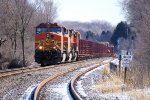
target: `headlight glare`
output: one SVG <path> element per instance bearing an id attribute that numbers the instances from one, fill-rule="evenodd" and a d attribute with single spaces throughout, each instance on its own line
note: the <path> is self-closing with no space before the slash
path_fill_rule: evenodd
<path id="1" fill-rule="evenodd" d="M 39 46 L 39 49 L 42 50 L 44 48 L 41 46 Z"/>

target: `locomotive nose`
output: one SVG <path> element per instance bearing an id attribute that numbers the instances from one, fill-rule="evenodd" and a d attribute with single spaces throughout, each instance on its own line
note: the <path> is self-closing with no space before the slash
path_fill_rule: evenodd
<path id="1" fill-rule="evenodd" d="M 50 34 L 46 34 L 46 37 L 49 39 L 53 39 L 54 37 L 54 35 Z"/>

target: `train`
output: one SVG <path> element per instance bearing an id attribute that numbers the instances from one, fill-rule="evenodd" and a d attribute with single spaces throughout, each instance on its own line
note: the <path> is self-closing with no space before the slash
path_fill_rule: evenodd
<path id="1" fill-rule="evenodd" d="M 97 42 L 93 42 L 85 39 L 81 39 L 80 33 L 79 32 L 74 30 L 75 29 L 69 29 L 63 26 L 64 25 L 59 25 L 56 23 L 42 23 L 35 27 L 36 31 L 35 38 L 35 61 L 43 66 L 43 65 L 60 63 L 67 62 L 75 61 L 80 60 L 85 58 L 104 57 L 112 56 L 113 54 L 113 47 L 111 47 L 102 43 Z"/>

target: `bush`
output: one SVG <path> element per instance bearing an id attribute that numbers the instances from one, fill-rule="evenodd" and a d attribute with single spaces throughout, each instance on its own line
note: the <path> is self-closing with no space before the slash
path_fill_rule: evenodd
<path id="1" fill-rule="evenodd" d="M 14 58 L 16 59 L 12 59 L 9 64 L 8 69 L 17 68 L 25 67 L 27 64 L 26 62 L 24 67 L 23 65 L 23 61 L 18 58 Z"/>
<path id="2" fill-rule="evenodd" d="M 5 58 L 1 55 L 0 56 L 0 70 L 7 69 L 8 69 L 9 61 L 9 59 Z"/>

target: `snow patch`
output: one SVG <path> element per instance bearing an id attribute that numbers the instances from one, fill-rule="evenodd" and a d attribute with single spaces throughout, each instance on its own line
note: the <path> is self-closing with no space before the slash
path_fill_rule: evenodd
<path id="1" fill-rule="evenodd" d="M 95 71 L 99 70 L 99 71 L 102 70 L 102 68 L 104 67 L 104 65 L 102 65 L 88 72 L 84 76 L 89 76 L 90 74 L 94 73 L 94 74 L 97 74 L 97 73 L 94 73 Z M 99 74 L 99 73 L 98 73 Z"/>
<path id="2" fill-rule="evenodd" d="M 10 90 L 7 94 L 3 96 L 2 100 L 7 100 L 7 96 L 8 97 L 12 94 L 15 89 L 11 89 L 13 90 Z"/>
<path id="3" fill-rule="evenodd" d="M 81 81 L 77 81 L 77 87 L 76 85 L 77 90 L 82 96 L 87 97 L 87 94 L 85 93 L 81 83 L 83 82 Z"/>
<path id="4" fill-rule="evenodd" d="M 119 60 L 117 59 L 114 59 L 114 60 L 110 62 L 116 65 L 119 65 Z"/>
<path id="5" fill-rule="evenodd" d="M 69 88 L 70 82 L 68 82 L 63 84 L 57 85 L 53 88 L 52 89 L 53 91 L 58 93 L 62 95 L 63 95 L 62 98 L 62 100 L 73 100 L 72 96 L 70 95 Z"/>
<path id="6" fill-rule="evenodd" d="M 25 92 L 20 99 L 21 100 L 33 100 L 34 93 L 38 85 L 39 84 L 35 84 L 31 86 L 25 91 Z"/>
<path id="7" fill-rule="evenodd" d="M 110 62 L 112 60 L 110 59 L 106 60 L 103 61 L 104 64 Z"/>

